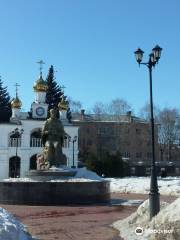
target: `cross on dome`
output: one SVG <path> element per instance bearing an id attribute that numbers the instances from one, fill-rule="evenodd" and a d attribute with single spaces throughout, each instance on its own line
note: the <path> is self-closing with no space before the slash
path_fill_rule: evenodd
<path id="1" fill-rule="evenodd" d="M 43 64 L 44 64 L 46 63 L 42 61 L 44 60 L 41 60 L 37 62 L 39 65 L 40 75 L 42 78 L 42 74 Z"/>
<path id="2" fill-rule="evenodd" d="M 18 87 L 21 86 L 17 83 L 13 86 L 15 86 L 16 98 L 18 98 Z"/>

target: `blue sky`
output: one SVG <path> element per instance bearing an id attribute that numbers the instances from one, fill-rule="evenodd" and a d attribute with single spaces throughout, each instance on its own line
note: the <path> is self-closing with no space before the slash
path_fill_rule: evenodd
<path id="1" fill-rule="evenodd" d="M 144 60 L 148 60 L 148 55 L 157 43 L 163 48 L 162 57 L 153 72 L 154 103 L 161 107 L 180 107 L 180 29 L 179 25 L 180 19 L 180 2 L 176 0 L 167 1 L 161 0 L 61 0 L 0 0 L 0 30 L 1 34 L 0 41 L 0 74 L 4 83 L 8 88 L 9 93 L 13 98 L 15 91 L 14 83 L 20 83 L 19 93 L 24 109 L 29 110 L 31 104 L 34 99 L 33 84 L 39 75 L 37 61 L 42 58 L 46 64 L 43 70 L 44 77 L 46 77 L 50 64 L 54 65 L 56 71 L 56 79 L 59 84 L 66 86 L 65 94 L 76 100 L 81 101 L 85 109 L 90 109 L 96 101 L 108 102 L 116 98 L 123 98 L 131 104 L 136 114 L 149 99 L 149 87 L 148 70 L 143 65 L 140 69 L 135 61 L 134 52 L 140 46 L 145 52 Z"/>

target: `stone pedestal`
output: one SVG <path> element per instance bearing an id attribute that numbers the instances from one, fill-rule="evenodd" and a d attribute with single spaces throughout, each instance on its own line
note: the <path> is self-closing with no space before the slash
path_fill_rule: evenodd
<path id="1" fill-rule="evenodd" d="M 11 204 L 34 205 L 57 205 L 92 204 L 96 204 L 109 203 L 110 199 L 110 194 L 109 187 L 110 183 L 107 181 L 98 181 L 76 182 L 68 182 L 64 181 L 60 182 L 46 182 L 40 181 L 42 182 L 0 182 L 0 203 L 5 204 Z"/>
<path id="2" fill-rule="evenodd" d="M 30 170 L 26 176 L 26 177 L 31 179 L 34 180 L 39 181 L 43 181 L 47 182 L 48 181 L 61 179 L 62 180 L 67 179 L 69 177 L 73 177 L 75 176 L 77 171 L 74 169 L 75 170 L 67 169 L 60 169 L 56 170 Z"/>
<path id="3" fill-rule="evenodd" d="M 53 168 L 48 170 L 33 170 L 29 171 L 25 178 L 15 179 L 9 179 L 8 181 L 0 182 L 0 203 L 7 204 L 13 204 L 36 205 L 52 205 L 83 204 L 87 204 L 108 203 L 110 200 L 110 182 L 103 179 L 98 181 L 96 180 L 83 179 L 83 181 L 75 177 L 77 170 L 69 168 Z"/>

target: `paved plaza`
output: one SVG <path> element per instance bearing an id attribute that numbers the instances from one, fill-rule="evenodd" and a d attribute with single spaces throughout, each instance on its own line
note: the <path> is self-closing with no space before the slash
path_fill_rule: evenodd
<path id="1" fill-rule="evenodd" d="M 45 240 L 112 240 L 118 240 L 123 239 L 118 236 L 118 232 L 109 226 L 112 224 L 112 223 L 120 219 L 124 219 L 136 210 L 138 206 L 120 206 L 121 202 L 126 202 L 127 199 L 144 200 L 148 198 L 148 195 L 138 194 L 122 194 L 116 193 L 111 196 L 113 200 L 112 202 L 117 204 L 103 205 L 95 205 L 91 206 L 87 205 L 83 206 L 35 206 L 13 205 L 1 205 L 1 207 L 5 208 L 19 219 L 23 224 L 27 225 L 29 232 L 38 239 Z M 173 196 L 161 196 L 161 200 L 164 200 L 168 202 L 171 202 L 177 198 Z"/>

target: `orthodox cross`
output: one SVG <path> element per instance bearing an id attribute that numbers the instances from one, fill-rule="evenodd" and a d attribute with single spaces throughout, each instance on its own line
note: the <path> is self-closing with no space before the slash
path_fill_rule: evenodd
<path id="1" fill-rule="evenodd" d="M 41 60 L 37 62 L 40 66 L 39 68 L 40 72 L 40 76 L 42 77 L 42 72 L 43 64 L 44 64 L 46 63 L 42 61 L 44 60 Z"/>
<path id="2" fill-rule="evenodd" d="M 13 86 L 15 86 L 16 95 L 16 99 L 18 96 L 18 87 L 21 86 L 17 83 Z"/>

